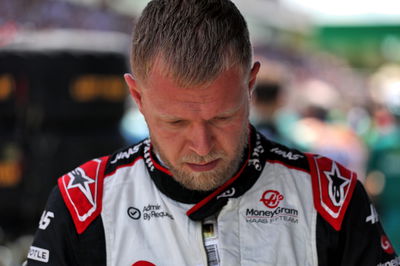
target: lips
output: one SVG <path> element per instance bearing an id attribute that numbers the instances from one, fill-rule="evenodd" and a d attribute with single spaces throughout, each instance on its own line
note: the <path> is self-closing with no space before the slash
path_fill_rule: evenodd
<path id="1" fill-rule="evenodd" d="M 209 171 L 215 168 L 217 165 L 219 161 L 219 159 L 217 159 L 210 162 L 203 164 L 190 163 L 186 163 L 187 166 L 192 170 L 198 172 Z"/>

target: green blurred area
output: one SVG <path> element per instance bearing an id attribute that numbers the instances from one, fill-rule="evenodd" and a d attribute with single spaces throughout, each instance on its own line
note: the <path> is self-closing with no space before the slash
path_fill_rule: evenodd
<path id="1" fill-rule="evenodd" d="M 355 67 L 372 69 L 376 68 L 385 63 L 389 62 L 400 63 L 400 24 L 388 25 L 332 25 L 320 26 L 315 29 L 315 36 L 314 40 L 317 46 L 324 50 L 345 58 Z"/>
<path id="2" fill-rule="evenodd" d="M 366 176 L 365 184 L 368 190 L 372 185 L 377 190 L 382 189 L 378 192 L 370 195 L 378 210 L 383 225 L 396 250 L 400 251 L 400 115 L 387 107 L 388 101 L 400 103 L 400 99 L 391 99 L 387 98 L 377 104 L 372 98 L 370 109 L 372 113 L 378 109 L 385 110 L 393 117 L 390 126 L 380 127 L 377 121 L 372 125 L 369 136 L 361 136 L 369 149 L 369 156 L 366 167 Z M 324 25 L 315 27 L 312 43 L 320 49 L 345 59 L 353 68 L 363 71 L 369 75 L 376 72 L 383 66 L 391 65 L 399 67 L 400 59 L 400 24 L 388 24 L 336 25 Z M 389 75 L 385 77 L 392 82 L 400 84 L 400 76 L 397 71 L 397 76 Z M 383 87 L 371 89 L 384 91 Z M 365 87 L 365 93 L 368 94 L 370 88 Z M 398 97 L 399 93 L 393 96 Z"/>

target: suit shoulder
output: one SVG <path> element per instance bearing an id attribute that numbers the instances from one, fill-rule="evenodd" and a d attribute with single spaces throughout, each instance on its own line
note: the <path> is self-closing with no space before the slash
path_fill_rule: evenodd
<path id="1" fill-rule="evenodd" d="M 323 156 L 314 154 L 306 154 L 309 163 L 312 186 L 314 205 L 319 214 L 338 232 L 341 228 L 343 220 L 357 184 L 357 174 L 335 161 Z"/>
<path id="2" fill-rule="evenodd" d="M 268 140 L 264 140 L 265 143 L 264 146 L 267 150 L 267 162 L 272 163 L 278 163 L 283 165 L 287 167 L 307 172 L 309 172 L 309 166 L 306 154 L 296 149 L 285 146 L 275 142 Z"/>
<path id="3" fill-rule="evenodd" d="M 85 163 L 59 178 L 58 181 L 58 186 L 65 204 L 74 222 L 76 229 L 79 234 L 83 233 L 93 220 L 101 213 L 102 205 L 103 183 L 105 170 L 109 157 L 105 156 L 100 158 L 94 159 Z"/>
<path id="4" fill-rule="evenodd" d="M 123 148 L 111 155 L 106 167 L 105 172 L 105 176 L 111 175 L 121 168 L 133 165 L 137 160 L 142 159 L 147 159 L 145 154 L 149 154 L 150 146 L 150 139 L 145 139 L 145 140 L 130 146 Z"/>
<path id="5" fill-rule="evenodd" d="M 265 139 L 266 143 L 265 145 L 268 154 L 267 158 L 267 162 L 274 163 L 279 163 L 289 168 L 299 170 L 308 173 L 311 179 L 314 207 L 323 218 L 336 230 L 340 230 L 342 225 L 343 220 L 357 183 L 357 177 L 356 173 L 348 169 L 339 163 L 327 157 L 316 154 L 302 152 L 292 148 L 287 147 Z"/>

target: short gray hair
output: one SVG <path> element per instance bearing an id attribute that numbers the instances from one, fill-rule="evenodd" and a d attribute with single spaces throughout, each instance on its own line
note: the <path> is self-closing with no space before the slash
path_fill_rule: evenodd
<path id="1" fill-rule="evenodd" d="M 213 80 L 223 71 L 233 66 L 238 65 L 246 72 L 250 70 L 252 57 L 252 50 L 246 21 L 233 3 L 228 0 L 151 0 L 144 10 L 135 27 L 133 34 L 131 65 L 134 76 L 145 80 L 150 71 L 155 60 L 161 58 L 168 68 L 166 75 L 172 75 L 176 82 L 182 85 L 199 85 Z"/>

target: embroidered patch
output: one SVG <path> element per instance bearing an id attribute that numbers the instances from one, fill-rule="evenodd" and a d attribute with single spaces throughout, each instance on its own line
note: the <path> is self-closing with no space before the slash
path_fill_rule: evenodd
<path id="1" fill-rule="evenodd" d="M 82 233 L 99 214 L 101 210 L 102 204 L 103 180 L 104 170 L 106 163 L 108 157 L 103 157 L 99 159 L 95 159 L 86 163 L 58 179 L 58 183 L 62 196 L 72 217 L 78 233 Z"/>
<path id="2" fill-rule="evenodd" d="M 328 158 L 311 154 L 306 154 L 309 161 L 312 180 L 314 203 L 315 207 L 322 217 L 326 220 L 333 226 L 336 231 L 340 230 L 342 222 L 356 184 L 357 178 L 356 174 L 334 161 Z"/>
<path id="3" fill-rule="evenodd" d="M 46 263 L 50 260 L 49 259 L 50 254 L 49 250 L 33 246 L 31 246 L 29 250 L 27 258 L 33 260 Z"/>

